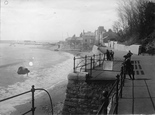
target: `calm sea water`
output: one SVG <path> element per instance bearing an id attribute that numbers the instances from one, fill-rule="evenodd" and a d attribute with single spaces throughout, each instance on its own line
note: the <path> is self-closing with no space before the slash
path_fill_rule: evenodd
<path id="1" fill-rule="evenodd" d="M 37 48 L 36 46 L 24 45 L 19 45 L 11 46 L 8 44 L 0 44 L 0 99 L 1 99 L 21 93 L 30 90 L 32 85 L 34 85 L 36 89 L 37 88 L 41 88 L 48 89 L 54 87 L 54 85 L 62 81 L 67 78 L 68 73 L 72 71 L 73 62 L 73 56 L 69 54 L 61 52 L 57 52 L 45 49 Z M 0 103 L 0 114 L 8 115 L 10 112 L 15 110 L 14 106 L 26 103 L 27 101 L 31 99 L 31 93 L 6 101 Z M 27 67 L 30 71 L 29 75 L 18 75 L 17 73 L 18 67 L 19 67 L 22 66 Z M 34 93 L 38 94 L 41 93 L 37 91 Z"/>

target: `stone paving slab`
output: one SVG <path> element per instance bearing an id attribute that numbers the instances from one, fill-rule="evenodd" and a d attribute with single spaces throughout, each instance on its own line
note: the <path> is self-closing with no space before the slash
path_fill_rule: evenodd
<path id="1" fill-rule="evenodd" d="M 118 114 L 155 114 L 155 75 L 155 63 L 151 63 L 154 62 L 155 62 L 155 57 L 132 56 L 134 57 L 133 60 L 138 60 L 139 62 L 138 64 L 134 62 L 137 66 L 137 68 L 134 68 L 135 74 L 135 80 L 129 80 L 128 74 L 125 80 L 125 82 L 123 90 L 123 98 L 120 98 L 119 101 L 118 110 Z M 132 98 L 129 99 L 129 96 L 130 97 Z M 141 72 L 142 71 L 144 72 Z M 129 101 L 130 100 L 130 103 Z"/>
<path id="2" fill-rule="evenodd" d="M 132 87 L 132 80 L 126 79 L 125 78 L 125 82 L 124 87 Z"/>
<path id="3" fill-rule="evenodd" d="M 123 98 L 128 99 L 132 99 L 132 87 L 123 87 L 123 91 L 122 98 L 125 99 Z"/>
<path id="4" fill-rule="evenodd" d="M 96 73 L 98 72 L 92 74 L 93 78 L 92 76 L 91 80 L 115 80 L 116 79 L 116 75 L 120 73 L 121 72 L 107 71 L 100 71 L 100 73 Z"/>
<path id="5" fill-rule="evenodd" d="M 155 86 L 150 86 L 152 87 L 148 87 L 150 92 L 151 97 L 154 97 L 155 99 Z"/>
<path id="6" fill-rule="evenodd" d="M 144 80 L 134 80 L 134 86 L 137 87 L 145 87 L 146 86 Z"/>
<path id="7" fill-rule="evenodd" d="M 143 98 L 141 99 L 134 99 L 134 114 L 154 114 L 155 112 L 151 102 L 150 98 Z"/>
<path id="8" fill-rule="evenodd" d="M 119 102 L 118 110 L 119 114 L 127 114 L 132 113 L 132 99 L 121 99 Z M 125 102 L 127 106 L 124 106 L 124 104 Z"/>
<path id="9" fill-rule="evenodd" d="M 154 87 L 155 89 L 155 84 L 154 86 L 155 82 L 154 80 L 148 80 L 145 82 L 149 85 L 147 86 Z"/>
<path id="10" fill-rule="evenodd" d="M 134 98 L 139 98 L 148 97 L 149 99 L 149 95 L 146 87 L 134 87 Z"/>
<path id="11" fill-rule="evenodd" d="M 153 99 L 154 107 L 155 105 L 155 96 Z"/>

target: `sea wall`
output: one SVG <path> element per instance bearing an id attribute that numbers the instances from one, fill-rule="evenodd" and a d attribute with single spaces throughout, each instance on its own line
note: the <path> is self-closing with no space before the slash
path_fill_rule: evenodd
<path id="1" fill-rule="evenodd" d="M 88 81 L 86 80 L 87 74 L 85 73 L 70 73 L 68 76 L 68 83 L 66 93 L 66 98 L 64 104 L 63 110 L 62 113 L 63 115 L 74 114 L 96 114 L 99 108 L 103 102 L 102 103 L 103 98 L 102 93 L 104 91 L 109 91 L 111 88 L 114 81 L 109 81 L 111 80 L 105 81 Z"/>

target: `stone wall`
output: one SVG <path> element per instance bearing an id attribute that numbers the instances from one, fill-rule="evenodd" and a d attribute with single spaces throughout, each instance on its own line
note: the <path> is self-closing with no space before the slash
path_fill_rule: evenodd
<path id="1" fill-rule="evenodd" d="M 138 54 L 139 50 L 139 46 L 141 45 L 136 45 L 134 44 L 129 46 L 123 45 L 125 44 L 120 44 L 115 41 L 111 41 L 108 43 L 108 47 L 110 47 L 116 50 L 123 51 L 129 52 L 128 51 L 130 50 L 132 53 L 137 54 Z"/>
<path id="2" fill-rule="evenodd" d="M 68 83 L 66 93 L 66 98 L 64 104 L 63 110 L 62 113 L 63 115 L 80 114 L 96 114 L 100 106 L 102 105 L 103 101 L 102 102 L 103 98 L 102 93 L 104 91 L 109 91 L 111 88 L 114 82 L 113 80 L 95 81 L 86 81 L 86 75 L 76 76 L 75 77 L 75 73 L 73 74 L 69 74 L 68 79 Z"/>

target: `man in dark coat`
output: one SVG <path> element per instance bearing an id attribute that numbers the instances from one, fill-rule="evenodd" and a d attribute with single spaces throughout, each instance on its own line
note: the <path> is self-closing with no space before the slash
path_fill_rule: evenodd
<path id="1" fill-rule="evenodd" d="M 110 53 L 108 49 L 106 52 L 107 60 L 110 60 Z"/>
<path id="2" fill-rule="evenodd" d="M 125 58 L 125 69 L 127 74 L 129 75 L 130 79 L 134 80 L 134 73 L 133 66 L 131 62 L 130 58 L 129 56 L 126 60 Z M 132 78 L 131 76 L 132 74 Z"/>

